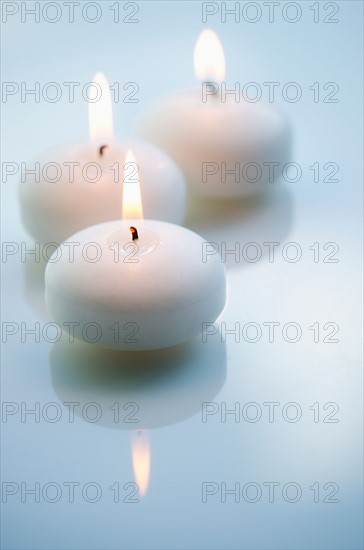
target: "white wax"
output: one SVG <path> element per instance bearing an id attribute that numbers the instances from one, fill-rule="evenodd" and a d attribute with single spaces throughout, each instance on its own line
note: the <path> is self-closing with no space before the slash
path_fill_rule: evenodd
<path id="1" fill-rule="evenodd" d="M 73 144 L 49 152 L 44 158 L 40 160 L 40 181 L 36 182 L 33 174 L 27 175 L 25 181 L 20 183 L 20 199 L 23 224 L 34 239 L 43 243 L 53 242 L 61 243 L 72 234 L 88 226 L 120 218 L 122 210 L 122 199 L 125 155 L 128 149 L 132 150 L 139 168 L 138 176 L 141 189 L 144 217 L 178 223 L 182 223 L 185 212 L 185 182 L 181 171 L 166 153 L 149 144 L 130 140 L 112 143 L 100 157 L 98 148 L 89 144 Z M 74 181 L 70 181 L 70 170 L 66 164 L 72 162 L 80 163 L 74 169 Z M 57 163 L 62 170 L 57 174 L 58 168 L 49 164 L 43 178 L 42 173 L 48 163 Z M 57 178 L 60 173 L 62 178 L 54 182 L 48 180 Z M 34 163 L 29 163 L 29 168 L 34 169 Z M 88 163 L 98 163 L 96 167 Z"/>
<path id="2" fill-rule="evenodd" d="M 50 259 L 45 272 L 46 300 L 50 313 L 63 330 L 70 332 L 69 323 L 78 323 L 74 328 L 75 338 L 91 342 L 94 337 L 97 344 L 103 347 L 130 350 L 141 350 L 163 348 L 184 342 L 202 333 L 204 322 L 214 322 L 225 305 L 225 269 L 217 255 L 208 256 L 207 261 L 203 261 L 202 249 L 204 240 L 198 235 L 182 227 L 163 222 L 150 220 L 125 220 L 109 222 L 88 228 L 74 235 L 59 248 Z M 138 229 L 139 238 L 132 242 L 129 228 L 131 224 Z M 79 244 L 74 246 L 74 260 L 70 261 L 69 247 L 71 242 Z M 96 247 L 87 243 L 98 243 Z M 93 323 L 94 327 L 87 325 Z"/>
<path id="3" fill-rule="evenodd" d="M 202 102 L 201 91 L 196 89 L 182 92 L 160 100 L 153 104 L 143 115 L 138 124 L 138 133 L 146 139 L 159 146 L 169 153 L 184 171 L 191 192 L 199 196 L 222 197 L 231 198 L 247 195 L 264 189 L 273 183 L 269 167 L 263 163 L 278 162 L 280 167 L 274 167 L 275 176 L 282 173 L 283 166 L 290 160 L 291 138 L 289 125 L 283 116 L 270 104 L 261 102 L 251 103 L 243 100 L 236 102 L 235 97 L 227 94 L 225 104 L 218 95 L 208 96 L 206 104 Z M 206 175 L 204 183 L 203 170 L 216 171 L 216 174 Z M 241 174 L 224 174 L 225 170 L 237 170 Z M 203 168 L 203 163 L 209 163 L 208 167 Z"/>

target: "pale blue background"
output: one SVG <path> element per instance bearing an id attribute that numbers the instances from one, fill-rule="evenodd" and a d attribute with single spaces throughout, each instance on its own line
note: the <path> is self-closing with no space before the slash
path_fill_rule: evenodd
<path id="1" fill-rule="evenodd" d="M 312 23 L 311 2 L 302 2 L 303 20 L 290 25 L 279 16 L 275 23 L 222 22 L 217 15 L 207 24 L 218 32 L 225 49 L 228 82 L 298 81 L 306 89 L 306 98 L 296 104 L 281 104 L 295 129 L 294 160 L 305 166 L 305 177 L 296 184 L 287 185 L 261 204 L 218 211 L 212 220 L 191 218 L 187 224 L 211 240 L 231 242 L 297 241 L 305 250 L 305 259 L 295 264 L 265 259 L 255 264 L 228 265 L 229 300 L 221 319 L 231 327 L 235 322 L 297 321 L 306 327 L 304 339 L 299 344 L 237 343 L 228 338 L 226 348 L 212 340 L 169 374 L 149 375 L 145 381 L 125 380 L 92 383 L 85 374 L 78 386 L 72 376 L 72 349 L 13 338 L 3 349 L 3 400 L 20 402 L 97 401 L 106 408 L 115 401 L 138 401 L 150 413 L 151 477 L 148 495 L 137 504 L 112 504 L 110 484 L 133 481 L 129 432 L 90 424 L 77 417 L 74 423 L 21 422 L 17 416 L 2 425 L 2 480 L 34 482 L 97 481 L 106 494 L 96 505 L 77 499 L 75 503 L 21 503 L 18 495 L 3 506 L 2 525 L 3 548 L 15 549 L 148 548 L 178 549 L 362 549 L 361 446 L 362 385 L 361 380 L 361 238 L 362 132 L 362 2 L 340 2 L 339 24 Z M 94 26 L 76 17 L 75 24 L 21 23 L 17 15 L 3 26 L 2 80 L 19 82 L 90 81 L 96 71 L 102 70 L 111 82 L 138 81 L 140 103 L 114 105 L 116 133 L 131 136 L 136 118 L 151 100 L 170 91 L 194 85 L 192 58 L 195 40 L 202 28 L 200 2 L 150 2 L 139 2 L 138 24 L 113 24 L 108 2 L 102 2 L 104 17 Z M 20 162 L 32 159 L 50 146 L 88 136 L 86 102 L 24 103 L 12 98 L 3 106 L 3 160 Z M 300 503 L 235 503 L 231 497 L 224 505 L 215 497 L 203 505 L 201 501 L 202 481 L 234 482 L 296 481 L 306 488 Z M 46 322 L 47 318 L 32 273 L 16 258 L 3 265 L 3 321 Z M 219 423 L 217 415 L 204 425 L 201 421 L 201 402 L 213 400 L 227 404 L 270 401 L 298 401 L 306 412 L 300 422 Z M 20 222 L 15 180 L 3 185 L 3 241 L 31 242 Z M 313 104 L 308 87 L 314 82 L 336 81 L 340 84 L 339 104 Z M 333 320 L 341 326 L 339 345 L 314 344 L 308 326 Z M 314 402 L 336 401 L 340 406 L 339 424 L 314 424 L 308 408 Z M 339 184 L 314 184 L 308 167 L 315 162 L 334 161 L 340 165 Z M 339 264 L 313 264 L 309 245 L 334 241 L 340 244 Z M 313 504 L 309 485 L 334 481 L 340 485 L 339 504 Z M 113 357 L 85 356 L 84 361 L 114 361 Z M 75 359 L 75 373 L 81 362 Z"/>

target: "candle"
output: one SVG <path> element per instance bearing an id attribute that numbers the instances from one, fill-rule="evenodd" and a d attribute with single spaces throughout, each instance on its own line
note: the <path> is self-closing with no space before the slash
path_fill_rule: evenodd
<path id="1" fill-rule="evenodd" d="M 139 181 L 124 184 L 124 202 L 123 213 L 128 219 L 107 222 L 90 227 L 77 233 L 64 242 L 50 259 L 45 272 L 46 300 L 50 313 L 60 326 L 78 339 L 88 341 L 92 338 L 101 347 L 129 350 L 143 350 L 169 347 L 189 340 L 202 332 L 204 322 L 213 322 L 221 312 L 225 303 L 225 272 L 222 262 L 214 255 L 207 259 L 202 257 L 203 238 L 185 228 L 167 222 L 143 219 Z"/>
<path id="2" fill-rule="evenodd" d="M 221 84 L 224 80 L 225 70 L 225 56 L 220 42 L 214 31 L 206 30 L 201 33 L 196 45 L 194 58 L 196 75 L 203 83 L 202 91 L 197 89 L 181 91 L 170 96 L 159 100 L 148 108 L 138 123 L 138 134 L 161 147 L 171 155 L 184 171 L 191 192 L 198 196 L 231 198 L 244 196 L 263 189 L 273 182 L 279 172 L 278 163 L 281 171 L 290 158 L 290 130 L 287 121 L 271 104 L 260 101 L 255 103 L 248 102 L 233 94 L 223 92 L 224 88 Z"/>
<path id="3" fill-rule="evenodd" d="M 52 242 L 60 243 L 75 232 L 94 224 L 115 219 L 119 216 L 122 194 L 124 167 L 124 158 L 127 150 L 132 147 L 138 158 L 138 164 L 128 166 L 128 175 L 130 179 L 134 173 L 140 172 L 142 185 L 144 211 L 146 217 L 171 222 L 180 223 L 184 220 L 185 204 L 185 183 L 181 171 L 167 154 L 154 146 L 140 141 L 117 141 L 113 140 L 111 97 L 107 79 L 99 72 L 94 76 L 94 81 L 102 91 L 100 100 L 89 104 L 90 143 L 76 143 L 49 152 L 38 164 L 38 175 L 28 173 L 20 185 L 20 199 L 22 219 L 27 230 L 35 239 L 43 243 Z"/>

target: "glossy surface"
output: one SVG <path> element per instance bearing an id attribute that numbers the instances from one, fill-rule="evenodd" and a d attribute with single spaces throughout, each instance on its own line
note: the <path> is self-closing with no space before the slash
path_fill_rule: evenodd
<path id="1" fill-rule="evenodd" d="M 2 547 L 12 549 L 296 549 L 362 549 L 361 529 L 362 513 L 361 445 L 362 393 L 360 247 L 361 186 L 360 67 L 362 3 L 339 2 L 339 13 L 331 16 L 332 6 L 320 11 L 318 24 L 310 2 L 301 2 L 302 16 L 296 24 L 286 22 L 282 15 L 284 3 L 277 7 L 274 23 L 268 22 L 267 11 L 257 23 L 220 21 L 219 14 L 208 19 L 225 47 L 228 81 L 299 82 L 304 98 L 295 104 L 280 101 L 295 132 L 294 160 L 303 168 L 299 182 L 283 184 L 278 192 L 251 202 L 190 207 L 188 227 L 229 250 L 253 241 L 261 246 L 262 256 L 256 263 L 227 255 L 228 303 L 220 320 L 230 330 L 255 322 L 262 330 L 261 339 L 254 343 L 254 325 L 240 339 L 227 333 L 225 345 L 217 333 L 172 355 L 142 356 L 140 365 L 130 364 L 128 358 L 61 341 L 52 343 L 57 332 L 41 333 L 50 320 L 45 311 L 42 283 L 42 265 L 20 255 L 33 246 L 21 224 L 16 189 L 19 174 L 3 183 L 3 241 L 15 244 L 3 265 L 3 324 L 11 332 L 3 346 L 2 397 L 12 412 L 2 424 L 2 481 L 16 483 L 2 511 Z M 149 101 L 173 90 L 194 85 L 192 59 L 194 43 L 203 25 L 200 2 L 139 2 L 139 24 L 112 23 L 111 3 L 103 2 L 103 18 L 95 25 L 76 18 L 75 24 L 21 23 L 16 14 L 5 27 L 4 80 L 22 82 L 73 81 L 88 82 L 97 69 L 103 70 L 112 82 L 138 81 L 139 103 L 118 103 L 115 115 L 117 133 L 127 132 Z M 34 158 L 49 145 L 68 141 L 72 127 L 75 138 L 87 137 L 86 105 L 82 98 L 74 103 L 21 102 L 18 95 L 9 98 L 4 110 L 4 160 L 20 162 Z M 338 82 L 340 103 L 315 103 L 309 87 L 319 81 L 323 99 L 332 89 L 322 89 L 326 82 Z M 292 321 L 303 327 L 301 341 L 291 344 L 282 337 L 282 327 Z M 260 485 L 263 497 L 254 504 L 257 486 L 246 487 L 239 503 L 231 493 L 222 501 L 223 482 L 227 489 L 242 489 L 249 481 Z M 290 481 L 302 486 L 302 498 L 291 504 L 282 497 L 282 487 Z M 39 482 L 40 503 L 30 494 L 21 502 L 21 482 L 30 489 Z M 302 259 L 292 264 L 282 256 L 295 257 L 295 248 L 283 248 L 292 241 L 302 248 Z M 21 416 L 22 401 L 29 410 L 39 407 L 39 423 L 31 413 Z M 284 406 L 295 401 L 302 409 L 302 418 L 294 423 L 295 409 Z M 269 342 L 268 322 L 278 322 L 274 342 Z M 273 503 L 269 501 L 268 482 L 278 482 Z M 228 410 L 237 407 L 239 423 L 233 414 L 220 417 L 225 403 Z M 202 417 L 202 402 L 215 402 L 207 411 L 217 413 Z M 133 495 L 135 479 L 144 487 L 144 496 Z M 272 263 L 266 242 L 278 242 Z M 202 483 L 211 483 L 204 489 L 216 493 L 203 502 Z M 58 502 L 50 503 L 57 495 L 57 487 L 44 485 L 56 482 L 63 490 Z M 274 421 L 269 422 L 269 403 L 276 402 Z M 338 24 L 323 23 L 324 17 L 339 18 Z M 69 482 L 75 482 L 73 503 L 69 495 Z M 319 502 L 314 502 L 316 483 L 320 484 Z M 320 167 L 318 183 L 312 166 L 317 162 Z M 319 342 L 315 343 L 315 323 L 319 323 Z M 332 327 L 325 323 L 337 323 L 340 331 L 335 335 Z M 261 410 L 263 416 L 256 422 L 248 422 Z M 319 243 L 319 261 L 315 262 L 315 243 Z M 255 402 L 260 408 L 245 408 L 245 404 Z M 325 338 L 339 339 L 338 343 L 323 342 Z M 120 9 L 121 19 L 132 11 Z M 23 333 L 36 328 L 40 335 Z M 330 496 L 340 502 L 324 502 Z M 287 497 L 296 496 L 292 486 Z M 255 257 L 253 248 L 244 254 Z M 335 264 L 323 259 L 339 259 Z M 149 470 L 149 486 L 144 485 Z"/>

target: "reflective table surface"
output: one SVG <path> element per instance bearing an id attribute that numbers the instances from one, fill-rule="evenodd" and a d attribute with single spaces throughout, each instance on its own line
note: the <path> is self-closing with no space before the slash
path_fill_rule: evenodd
<path id="1" fill-rule="evenodd" d="M 361 436 L 362 400 L 361 321 L 361 144 L 360 80 L 361 2 L 338 2 L 338 15 L 316 12 L 312 2 L 301 2 L 302 17 L 294 24 L 283 18 L 285 3 L 279 3 L 272 23 L 264 10 L 260 21 L 221 19 L 220 12 L 203 23 L 201 2 L 137 2 L 139 24 L 113 23 L 111 2 L 101 2 L 103 17 L 93 25 L 79 18 L 71 25 L 64 14 L 58 24 L 23 22 L 15 15 L 4 25 L 4 81 L 33 83 L 89 82 L 97 69 L 105 72 L 111 83 L 138 82 L 138 103 L 119 102 L 113 106 L 117 134 L 132 135 L 136 119 L 151 100 L 171 91 L 194 85 L 192 58 L 194 43 L 201 29 L 209 25 L 218 33 L 226 51 L 228 83 L 245 82 L 265 82 L 278 82 L 277 94 L 288 81 L 298 83 L 303 97 L 293 104 L 279 96 L 277 101 L 291 121 L 294 135 L 293 161 L 301 175 L 296 182 L 293 172 L 261 196 L 244 201 L 190 203 L 185 225 L 217 245 L 226 262 L 228 293 L 225 311 L 203 336 L 176 348 L 135 354 L 103 350 L 57 334 L 44 304 L 44 264 L 25 252 L 35 247 L 21 224 L 17 194 L 18 174 L 3 182 L 3 241 L 15 251 L 2 258 L 3 349 L 2 354 L 2 538 L 6 549 L 362 549 Z M 87 136 L 87 105 L 79 93 L 72 104 L 65 97 L 54 103 L 9 97 L 3 108 L 4 133 L 3 160 L 20 164 L 36 157 L 50 146 Z M 337 103 L 324 102 L 328 82 L 338 83 Z M 340 18 L 337 24 L 324 23 L 326 16 Z M 315 82 L 323 96 L 314 101 Z"/>

